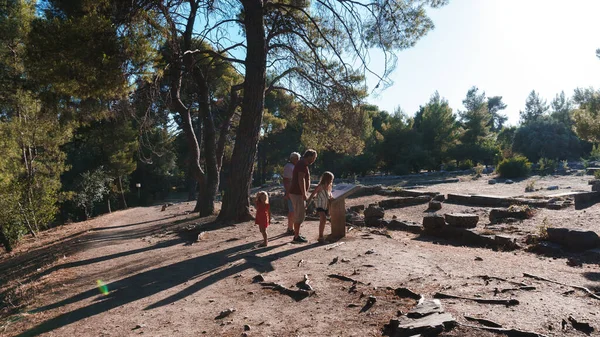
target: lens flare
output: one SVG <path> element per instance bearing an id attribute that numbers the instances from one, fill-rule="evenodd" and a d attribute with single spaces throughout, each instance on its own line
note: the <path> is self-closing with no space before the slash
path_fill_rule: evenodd
<path id="1" fill-rule="evenodd" d="M 107 285 L 101 280 L 97 280 L 97 286 L 101 294 L 102 293 L 104 295 L 108 295 L 109 292 L 108 289 Z"/>

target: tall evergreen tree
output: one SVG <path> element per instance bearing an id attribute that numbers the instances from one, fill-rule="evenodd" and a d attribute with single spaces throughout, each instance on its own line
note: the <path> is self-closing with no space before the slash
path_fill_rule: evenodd
<path id="1" fill-rule="evenodd" d="M 520 111 L 520 118 L 522 124 L 526 124 L 537 120 L 546 115 L 549 109 L 546 100 L 541 98 L 538 93 L 534 90 L 532 90 L 526 99 L 525 108 L 524 110 Z"/>
<path id="2" fill-rule="evenodd" d="M 450 148 L 455 145 L 459 135 L 459 130 L 456 118 L 446 99 L 441 98 L 438 92 L 435 92 L 426 105 L 421 107 L 419 111 L 415 115 L 413 128 L 419 132 L 422 136 L 423 143 L 423 148 L 430 153 L 430 162 L 428 166 L 429 169 L 438 169 L 447 157 L 447 153 Z"/>
<path id="3" fill-rule="evenodd" d="M 507 105 L 502 101 L 502 96 L 487 97 L 487 104 L 488 110 L 491 116 L 489 124 L 490 130 L 493 132 L 499 132 L 502 130 L 503 126 L 507 119 L 507 115 L 500 114 L 500 111 L 506 109 Z"/>

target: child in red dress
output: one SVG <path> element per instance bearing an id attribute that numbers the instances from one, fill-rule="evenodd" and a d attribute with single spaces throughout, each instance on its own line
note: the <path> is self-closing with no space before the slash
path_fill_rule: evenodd
<path id="1" fill-rule="evenodd" d="M 266 247 L 268 244 L 267 227 L 269 226 L 271 217 L 268 193 L 264 191 L 257 192 L 255 203 L 256 207 L 256 211 L 255 224 L 257 224 L 263 237 L 264 241 L 257 247 Z"/>

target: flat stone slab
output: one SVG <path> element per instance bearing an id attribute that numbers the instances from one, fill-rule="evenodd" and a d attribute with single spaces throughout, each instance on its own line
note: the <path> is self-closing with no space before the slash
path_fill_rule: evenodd
<path id="1" fill-rule="evenodd" d="M 453 328 L 456 324 L 456 320 L 448 313 L 434 313 L 421 318 L 413 319 L 403 316 L 396 320 L 392 319 L 387 327 L 388 328 L 389 336 L 394 337 L 414 336 L 415 335 L 422 334 L 426 336 L 432 336 Z"/>
<path id="2" fill-rule="evenodd" d="M 549 201 L 545 199 L 538 199 L 514 197 L 497 196 L 487 195 L 480 195 L 452 194 L 448 194 L 447 202 L 468 205 L 488 207 L 508 207 L 512 205 L 528 205 L 536 207 L 546 207 Z"/>
<path id="3" fill-rule="evenodd" d="M 445 214 L 445 221 L 451 226 L 461 228 L 475 228 L 479 220 L 479 216 L 478 215 L 462 213 L 452 213 L 448 214 Z"/>
<path id="4" fill-rule="evenodd" d="M 531 209 L 515 207 L 515 208 L 512 207 L 508 208 L 496 208 L 491 210 L 489 215 L 489 219 L 491 223 L 501 222 L 502 220 L 511 218 L 514 219 L 519 219 L 523 220 L 533 217 L 533 212 Z"/>
<path id="5" fill-rule="evenodd" d="M 600 202 L 600 192 L 596 191 L 591 191 L 593 192 L 585 192 L 574 195 L 575 209 L 577 210 L 586 208 L 595 204 L 596 203 Z"/>
<path id="6" fill-rule="evenodd" d="M 423 227 L 421 224 L 405 221 L 392 220 L 387 224 L 387 228 L 390 230 L 394 230 L 405 231 L 417 234 L 419 234 L 423 232 Z"/>
<path id="7" fill-rule="evenodd" d="M 428 195 L 421 195 L 423 196 L 411 197 L 403 197 L 383 200 L 378 203 L 381 208 L 388 209 L 398 208 L 427 203 L 430 201 L 432 197 Z"/>
<path id="8" fill-rule="evenodd" d="M 584 250 L 600 248 L 600 238 L 596 232 L 592 231 L 581 231 L 564 228 L 547 228 L 547 241 L 561 245 L 571 250 L 580 251 Z"/>
<path id="9" fill-rule="evenodd" d="M 391 189 L 383 189 L 377 192 L 377 194 L 384 196 L 408 197 L 412 197 L 427 196 L 433 197 L 439 194 L 438 192 L 433 192 L 421 191 L 409 189 L 399 189 L 395 190 Z"/>
<path id="10" fill-rule="evenodd" d="M 438 313 L 440 314 L 444 312 L 443 307 L 439 299 L 425 299 L 421 298 L 421 299 L 415 308 L 409 312 L 405 315 L 409 318 L 419 318 L 427 316 L 431 314 Z"/>

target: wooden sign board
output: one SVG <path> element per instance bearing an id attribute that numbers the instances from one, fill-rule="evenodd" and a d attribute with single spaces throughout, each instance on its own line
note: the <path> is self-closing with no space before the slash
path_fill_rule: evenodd
<path id="1" fill-rule="evenodd" d="M 354 193 L 360 189 L 362 187 L 351 184 L 339 184 L 341 185 L 336 185 L 333 187 L 332 194 L 333 198 L 336 199 L 345 198 L 353 193 Z"/>
<path id="2" fill-rule="evenodd" d="M 331 202 L 329 212 L 330 212 L 332 233 L 328 238 L 330 241 L 339 239 L 345 236 L 346 230 L 346 215 L 345 198 L 361 189 L 362 187 L 351 184 L 342 184 L 338 185 L 335 185 L 332 191 L 333 200 Z"/>

